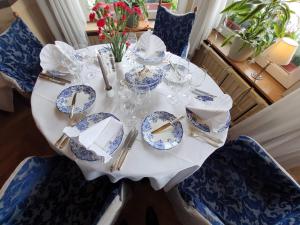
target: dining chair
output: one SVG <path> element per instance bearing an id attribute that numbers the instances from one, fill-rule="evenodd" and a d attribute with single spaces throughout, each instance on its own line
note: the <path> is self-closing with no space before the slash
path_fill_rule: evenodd
<path id="1" fill-rule="evenodd" d="M 168 51 L 181 57 L 186 58 L 188 54 L 189 48 L 189 39 L 192 28 L 195 18 L 197 8 L 194 9 L 194 12 L 190 12 L 185 14 L 174 14 L 167 9 L 163 6 L 159 5 L 157 11 L 153 33 L 155 35 L 161 38 L 165 44 Z"/>
<path id="2" fill-rule="evenodd" d="M 111 183 L 108 178 L 104 176 L 91 181 L 86 181 L 76 163 L 65 157 L 56 155 L 49 157 L 30 157 L 21 162 L 10 177 L 6 182 L 0 191 L 0 225 L 19 225 L 23 224 L 46 225 L 66 225 L 70 224 L 85 225 L 109 225 L 115 222 L 117 215 L 125 204 L 127 193 L 126 188 L 122 182 L 115 183 Z"/>
<path id="3" fill-rule="evenodd" d="M 0 74 L 10 85 L 18 90 L 22 94 L 31 92 L 38 76 L 41 71 L 39 55 L 41 50 L 43 46 L 42 45 L 29 29 L 25 23 L 17 16 L 15 20 L 7 30 L 0 34 Z"/>
<path id="4" fill-rule="evenodd" d="M 237 140 L 231 141 L 226 144 L 214 152 L 194 174 L 186 179 L 168 193 L 168 196 L 182 224 L 194 225 L 205 224 L 221 225 L 225 224 L 238 225 L 250 224 L 257 225 L 271 225 L 300 224 L 300 187 L 291 177 L 257 142 L 250 138 L 245 136 L 240 136 Z"/>

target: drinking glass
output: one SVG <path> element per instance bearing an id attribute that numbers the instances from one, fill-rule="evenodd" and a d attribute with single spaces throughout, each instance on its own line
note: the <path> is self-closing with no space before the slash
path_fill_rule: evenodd
<path id="1" fill-rule="evenodd" d="M 119 105 L 119 109 L 121 112 L 125 117 L 124 121 L 126 126 L 128 126 L 130 127 L 135 125 L 136 123 L 136 117 L 135 113 L 136 107 L 136 103 L 134 97 L 134 92 L 122 81 L 121 83 L 120 81 L 120 86 L 118 90 Z"/>

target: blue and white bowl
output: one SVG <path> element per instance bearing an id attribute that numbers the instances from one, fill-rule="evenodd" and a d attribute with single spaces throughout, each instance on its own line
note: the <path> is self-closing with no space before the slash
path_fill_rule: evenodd
<path id="1" fill-rule="evenodd" d="M 70 146 L 71 150 L 77 158 L 82 160 L 91 161 L 101 160 L 102 158 L 97 155 L 92 151 L 88 150 L 77 142 L 72 139 L 70 139 Z M 96 123 L 97 123 L 109 117 L 112 117 L 118 120 L 119 120 L 117 117 L 109 113 L 105 113 L 101 112 L 102 113 L 93 114 L 83 119 L 74 126 L 78 127 L 76 128 L 82 132 L 84 131 Z M 107 145 L 106 145 L 104 150 L 110 155 L 111 155 L 117 150 L 121 143 L 124 135 L 124 130 L 122 129 L 115 139 L 110 141 Z"/>
<path id="2" fill-rule="evenodd" d="M 173 120 L 177 118 L 173 115 L 167 112 L 161 111 L 157 111 L 147 116 L 142 123 L 141 131 L 142 133 L 143 139 L 151 146 L 156 149 L 161 150 L 168 150 L 175 147 L 176 146 L 181 142 L 183 135 L 183 129 L 182 125 L 180 121 L 177 122 L 172 126 L 161 132 L 156 134 L 152 134 L 151 132 L 164 124 Z"/>
<path id="3" fill-rule="evenodd" d="M 204 123 L 199 122 L 196 117 L 194 113 L 190 110 L 186 108 L 187 117 L 189 121 L 192 125 L 193 126 L 197 129 L 201 130 L 205 132 L 210 133 L 211 131 L 208 125 Z M 229 128 L 231 121 L 231 117 L 229 111 L 227 114 L 227 119 L 225 123 L 221 128 L 217 130 L 217 134 L 218 133 L 222 132 Z"/>
<path id="4" fill-rule="evenodd" d="M 148 90 L 152 90 L 158 86 L 162 80 L 165 74 L 163 70 L 159 68 L 147 68 L 147 72 L 143 73 L 139 72 L 143 70 L 143 68 L 139 67 L 140 68 L 135 68 L 131 70 L 125 74 L 125 80 L 130 88 L 134 88 L 140 91 L 144 92 Z"/>
<path id="5" fill-rule="evenodd" d="M 74 113 L 82 113 L 86 112 L 91 109 L 96 99 L 96 93 L 94 89 L 92 87 L 84 85 L 74 85 L 76 86 L 71 86 L 63 90 L 58 96 L 56 101 L 56 105 L 59 111 L 69 114 L 71 113 L 71 104 L 74 94 L 77 93 L 76 102 L 74 110 Z"/>

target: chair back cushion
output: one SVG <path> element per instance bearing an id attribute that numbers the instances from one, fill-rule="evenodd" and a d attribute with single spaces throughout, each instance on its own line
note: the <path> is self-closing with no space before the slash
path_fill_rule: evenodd
<path id="1" fill-rule="evenodd" d="M 4 225 L 33 224 L 37 225 L 72 224 L 90 224 L 92 225 L 97 224 L 103 214 L 116 196 L 120 194 L 121 188 L 121 183 L 112 184 L 105 175 L 92 181 L 86 181 L 76 163 L 62 156 L 54 156 L 46 158 L 38 157 L 33 157 L 27 160 L 16 173 L 6 189 L 0 199 L 0 224 Z"/>
<path id="2" fill-rule="evenodd" d="M 221 221 L 225 224 L 239 225 L 240 224 L 300 224 L 300 188 L 298 184 L 286 174 L 259 144 L 249 137 L 241 136 L 238 140 L 229 142 L 217 150 L 209 157 L 198 171 L 179 185 L 178 188 L 184 200 L 196 208 L 201 205 L 198 210 L 199 212 L 203 211 L 203 205 L 208 208 L 207 212 L 211 211 L 214 216 L 203 215 L 214 224 L 222 224 Z M 214 219 L 217 216 L 218 220 Z"/>
<path id="3" fill-rule="evenodd" d="M 154 34 L 161 38 L 164 42 L 166 46 L 168 51 L 179 56 L 181 56 L 189 41 L 189 38 L 192 28 L 195 17 L 195 13 L 189 13 L 182 15 L 177 15 L 170 13 L 164 6 L 159 6 L 157 12 L 153 34 Z"/>
<path id="4" fill-rule="evenodd" d="M 42 45 L 36 37 L 32 33 L 23 21 L 19 18 L 17 18 L 8 29 L 8 30 L 0 35 L 0 72 L 1 72 L 14 79 L 22 90 L 22 91 L 27 92 L 31 92 L 36 81 L 37 77 L 41 71 L 39 55 L 42 48 Z"/>

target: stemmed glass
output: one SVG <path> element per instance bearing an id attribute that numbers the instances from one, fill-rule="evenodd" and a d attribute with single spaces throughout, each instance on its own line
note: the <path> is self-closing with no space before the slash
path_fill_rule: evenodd
<path id="1" fill-rule="evenodd" d="M 118 91 L 119 109 L 121 112 L 125 117 L 124 121 L 126 126 L 132 127 L 130 126 L 135 126 L 136 122 L 136 117 L 135 113 L 136 109 L 136 102 L 134 98 L 134 92 L 129 88 L 128 87 L 125 81 L 121 81 L 120 84 L 119 90 Z"/>
<path id="2" fill-rule="evenodd" d="M 182 58 L 178 58 L 176 64 L 174 64 L 169 61 L 170 71 L 171 73 L 167 76 L 165 80 L 166 84 L 170 87 L 171 91 L 167 96 L 171 104 L 176 104 L 181 96 L 185 96 L 185 91 L 190 85 L 191 80 L 190 65 L 190 61 Z"/>

